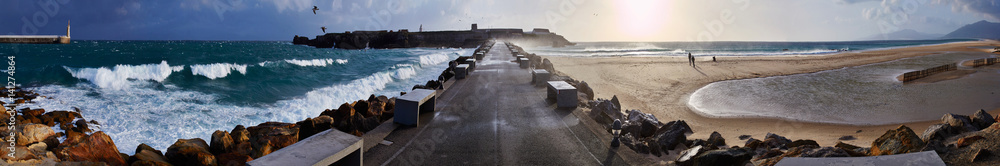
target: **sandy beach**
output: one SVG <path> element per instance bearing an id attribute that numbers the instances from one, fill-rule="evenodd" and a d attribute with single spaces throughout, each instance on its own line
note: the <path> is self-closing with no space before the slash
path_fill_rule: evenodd
<path id="1" fill-rule="evenodd" d="M 841 136 L 851 135 L 858 139 L 843 142 L 861 146 L 870 146 L 872 141 L 887 131 L 895 128 L 901 124 L 866 126 L 841 125 L 800 122 L 777 119 L 759 118 L 711 118 L 703 116 L 689 109 L 687 100 L 693 92 L 706 85 L 717 81 L 787 75 L 822 71 L 946 52 L 989 52 L 993 50 L 969 47 L 1000 46 L 1000 42 L 989 40 L 951 43 L 937 45 L 821 55 L 751 57 L 717 57 L 717 62 L 712 62 L 712 57 L 697 57 L 697 68 L 689 66 L 686 57 L 562 57 L 544 56 L 552 61 L 558 74 L 566 75 L 589 83 L 590 87 L 594 89 L 596 98 L 610 98 L 615 95 L 620 99 L 623 110 L 636 109 L 653 114 L 661 121 L 685 120 L 696 132 L 689 137 L 705 139 L 713 131 L 717 131 L 723 135 L 729 145 L 742 145 L 746 142 L 737 138 L 741 135 L 750 135 L 755 138 L 761 139 L 769 132 L 781 135 L 793 140 L 800 139 L 811 139 L 816 141 L 822 146 L 833 146 Z M 934 121 L 903 123 L 918 133 L 922 133 L 928 126 L 940 122 Z M 993 115 L 1000 113 L 1000 108 L 985 108 Z M 954 113 L 971 114 L 977 110 L 963 110 Z"/>

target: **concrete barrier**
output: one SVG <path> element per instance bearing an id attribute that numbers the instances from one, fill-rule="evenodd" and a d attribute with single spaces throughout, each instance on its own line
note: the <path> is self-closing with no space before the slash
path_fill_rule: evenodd
<path id="1" fill-rule="evenodd" d="M 408 93 L 399 97 L 395 100 L 396 104 L 394 116 L 394 122 L 405 125 L 417 126 L 419 113 L 422 111 L 433 113 L 436 101 L 436 90 L 416 89 Z"/>
<path id="2" fill-rule="evenodd" d="M 455 76 L 456 79 L 462 79 L 466 78 L 469 73 L 468 67 L 469 69 L 470 65 L 466 64 L 460 64 L 454 68 Z"/>
<path id="3" fill-rule="evenodd" d="M 470 71 L 468 72 L 473 72 L 475 70 L 476 66 L 476 59 L 466 59 L 466 61 L 462 63 L 464 64 L 468 64 L 469 66 L 468 70 Z"/>
<path id="4" fill-rule="evenodd" d="M 534 69 L 536 70 L 532 70 L 532 82 L 536 87 L 543 86 L 547 83 L 551 76 L 551 75 L 547 70 L 541 69 Z"/>
<path id="5" fill-rule="evenodd" d="M 548 98 L 554 98 L 556 101 L 558 107 L 576 107 L 578 103 L 577 93 L 577 89 L 568 83 L 564 81 L 548 81 L 547 84 L 548 84 L 547 93 Z"/>
<path id="6" fill-rule="evenodd" d="M 529 59 L 525 58 L 519 58 L 518 61 L 520 65 L 520 68 L 528 68 L 530 66 L 530 62 Z"/>
<path id="7" fill-rule="evenodd" d="M 311 165 L 315 166 L 338 165 L 363 165 L 363 139 L 354 135 L 342 132 L 336 129 L 330 129 L 317 134 L 264 156 L 253 160 L 247 163 L 248 165 L 257 166 L 288 165 Z"/>

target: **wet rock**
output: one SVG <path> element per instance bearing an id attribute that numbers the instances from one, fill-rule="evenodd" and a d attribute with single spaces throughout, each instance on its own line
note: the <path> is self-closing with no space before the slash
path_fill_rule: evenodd
<path id="1" fill-rule="evenodd" d="M 79 113 L 75 112 L 65 111 L 51 111 L 53 112 L 48 112 L 44 114 L 52 118 L 54 122 L 62 124 L 69 124 L 73 122 L 77 117 L 81 117 Z"/>
<path id="2" fill-rule="evenodd" d="M 708 145 L 711 146 L 717 147 L 720 146 L 724 146 L 726 145 L 725 140 L 720 133 L 716 132 L 714 132 L 710 134 L 710 136 L 707 141 Z"/>
<path id="3" fill-rule="evenodd" d="M 825 147 L 821 148 L 816 148 L 805 151 L 799 156 L 801 157 L 848 157 L 852 156 L 849 153 L 842 149 L 833 147 Z"/>
<path id="4" fill-rule="evenodd" d="M 786 147 L 790 148 L 806 145 L 820 146 L 819 145 L 816 141 L 812 140 L 803 140 L 799 139 L 801 140 L 797 140 L 787 144 L 786 143 Z"/>
<path id="5" fill-rule="evenodd" d="M 55 149 L 54 153 L 62 160 L 67 161 L 80 161 L 103 162 L 112 165 L 126 165 L 125 160 L 118 154 L 120 153 L 111 138 L 102 131 L 98 131 L 88 136 L 82 138 L 77 142 L 67 145 L 61 145 Z"/>
<path id="6" fill-rule="evenodd" d="M 749 162 L 749 160 L 753 157 L 753 153 L 746 149 L 740 148 L 736 149 L 723 149 L 707 151 L 693 158 L 693 165 L 730 166 L 742 166 Z"/>
<path id="7" fill-rule="evenodd" d="M 218 130 L 212 134 L 209 150 L 212 154 L 219 154 L 231 152 L 235 148 L 235 144 L 229 132 Z"/>
<path id="8" fill-rule="evenodd" d="M 81 132 L 87 133 L 92 131 L 89 127 L 89 126 L 86 122 L 86 120 L 82 119 L 81 120 L 77 120 L 75 123 L 75 127 L 74 130 Z"/>
<path id="9" fill-rule="evenodd" d="M 983 129 L 988 127 L 997 121 L 988 113 L 985 110 L 981 109 L 975 113 L 972 117 L 971 121 L 974 126 L 975 127 L 979 129 Z"/>
<path id="10" fill-rule="evenodd" d="M 171 164 L 176 165 L 207 166 L 216 165 L 216 157 L 209 152 L 209 147 L 205 141 L 199 138 L 195 138 L 193 139 L 179 139 L 172 145 L 168 149 L 165 156 Z"/>
<path id="11" fill-rule="evenodd" d="M 957 131 L 962 132 L 979 131 L 976 127 L 972 125 L 971 119 L 967 116 L 963 115 L 951 114 L 947 114 L 942 117 L 942 122 L 947 124 L 953 128 L 959 130 Z"/>
<path id="12" fill-rule="evenodd" d="M 355 113 L 355 111 L 351 105 L 347 103 L 343 103 L 337 110 L 337 114 L 335 116 L 331 116 L 339 120 L 339 117 L 349 117 L 354 115 Z"/>
<path id="13" fill-rule="evenodd" d="M 141 144 L 137 147 L 134 155 L 128 157 L 128 163 L 131 165 L 139 165 L 160 166 L 168 166 L 172 165 L 162 153 L 162 152 L 151 147 L 145 144 Z"/>
<path id="14" fill-rule="evenodd" d="M 901 125 L 896 129 L 888 131 L 872 143 L 871 156 L 901 154 L 919 151 L 925 144 L 912 130 L 904 125 Z"/>
<path id="15" fill-rule="evenodd" d="M 762 141 L 762 145 L 769 149 L 774 148 L 787 149 L 786 144 L 791 143 L 792 141 L 786 138 L 776 134 L 771 133 L 767 133 L 764 140 Z"/>
<path id="16" fill-rule="evenodd" d="M 740 135 L 739 138 L 741 140 L 745 140 L 751 138 L 751 136 L 749 135 Z"/>
<path id="17" fill-rule="evenodd" d="M 255 126 L 247 128 L 250 135 L 249 141 L 251 142 L 254 153 L 255 151 L 254 158 L 261 157 L 256 154 L 266 154 L 262 152 L 274 151 L 293 144 L 298 141 L 298 128 L 295 124 L 276 122 L 266 122 Z M 258 147 L 264 148 L 265 146 L 270 150 L 258 149 Z"/>
<path id="18" fill-rule="evenodd" d="M 21 127 L 20 131 L 16 133 L 16 145 L 25 146 L 32 144 L 32 143 L 41 142 L 48 137 L 55 135 L 55 132 L 49 126 L 41 124 L 28 124 Z"/>
<path id="19" fill-rule="evenodd" d="M 299 135 L 298 137 L 300 141 L 309 137 L 316 134 L 329 129 L 333 127 L 334 120 L 330 116 L 322 115 L 316 118 L 308 118 L 295 124 L 299 126 Z"/>
<path id="20" fill-rule="evenodd" d="M 662 150 L 661 146 L 655 141 L 648 141 L 646 142 L 649 148 L 650 154 L 651 154 L 658 157 L 662 156 L 661 152 Z M 669 154 L 669 151 L 662 151 L 665 153 Z"/>
<path id="21" fill-rule="evenodd" d="M 218 161 L 218 165 L 223 166 L 245 166 L 247 162 L 249 162 L 253 160 L 254 159 L 249 156 L 244 154 L 234 153 L 226 153 L 217 156 Z"/>
<path id="22" fill-rule="evenodd" d="M 635 144 L 635 149 L 634 149 L 637 153 L 644 154 L 648 154 L 650 153 L 649 148 L 645 142 L 640 142 Z"/>
<path id="23" fill-rule="evenodd" d="M 57 135 L 53 135 L 46 138 L 41 142 L 46 143 L 47 147 L 45 150 L 48 151 L 53 151 L 60 143 L 58 138 L 60 138 L 59 134 L 55 134 Z"/>

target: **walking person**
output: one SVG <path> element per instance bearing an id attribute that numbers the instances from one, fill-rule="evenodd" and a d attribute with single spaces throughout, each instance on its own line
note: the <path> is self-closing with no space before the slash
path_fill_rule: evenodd
<path id="1" fill-rule="evenodd" d="M 689 61 L 689 66 L 693 66 L 694 65 L 693 62 L 693 58 L 691 53 L 689 52 L 688 56 L 687 57 Z"/>

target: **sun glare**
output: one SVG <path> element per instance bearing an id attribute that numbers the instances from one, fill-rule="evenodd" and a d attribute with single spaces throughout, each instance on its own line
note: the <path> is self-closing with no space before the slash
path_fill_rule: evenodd
<path id="1" fill-rule="evenodd" d="M 659 0 L 627 0 L 625 1 L 616 1 L 614 5 L 616 10 L 619 32 L 628 36 L 629 38 L 641 40 L 657 40 L 650 37 L 658 36 L 659 32 L 664 30 L 663 25 L 671 21 L 667 10 L 670 10 L 668 2 Z"/>

